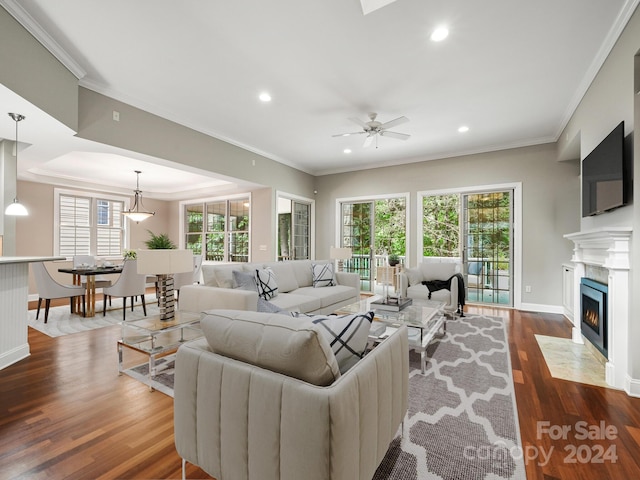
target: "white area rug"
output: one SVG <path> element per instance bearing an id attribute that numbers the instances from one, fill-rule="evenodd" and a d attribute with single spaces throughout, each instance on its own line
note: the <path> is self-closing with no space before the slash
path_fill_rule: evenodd
<path id="1" fill-rule="evenodd" d="M 83 317 L 79 315 L 70 313 L 69 305 L 54 307 L 50 308 L 48 322 L 44 324 L 44 300 L 38 320 L 36 320 L 36 309 L 28 311 L 28 325 L 33 328 L 51 337 L 57 337 L 119 324 L 122 320 L 122 298 L 113 298 L 111 307 L 107 306 L 106 316 L 102 316 L 102 301 L 96 302 L 96 317 Z M 145 318 L 141 303 L 138 299 L 132 313 L 128 300 L 126 316 L 127 321 Z M 145 299 L 148 316 L 159 314 L 156 298 L 154 294 L 146 294 Z"/>

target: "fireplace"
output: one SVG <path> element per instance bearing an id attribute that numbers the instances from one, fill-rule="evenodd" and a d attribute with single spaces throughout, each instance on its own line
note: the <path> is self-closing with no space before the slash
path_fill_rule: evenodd
<path id="1" fill-rule="evenodd" d="M 581 330 L 583 335 L 608 359 L 607 328 L 607 300 L 608 286 L 599 282 L 586 278 L 582 278 L 580 284 L 581 312 Z"/>

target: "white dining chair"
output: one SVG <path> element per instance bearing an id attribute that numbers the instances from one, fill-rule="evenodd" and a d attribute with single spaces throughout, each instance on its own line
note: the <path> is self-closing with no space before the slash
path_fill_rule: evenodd
<path id="1" fill-rule="evenodd" d="M 42 301 L 45 300 L 45 316 L 44 323 L 47 323 L 51 299 L 70 298 L 71 309 L 73 314 L 73 299 L 80 296 L 82 300 L 83 316 L 85 315 L 85 287 L 78 285 L 67 285 L 61 284 L 52 278 L 43 262 L 31 263 L 32 272 L 33 272 L 39 296 L 36 316 L 36 320 L 38 319 Z"/>
<path id="2" fill-rule="evenodd" d="M 103 316 L 106 316 L 106 309 L 107 297 L 123 297 L 123 320 L 126 320 L 126 301 L 127 297 L 131 297 L 131 309 L 133 312 L 134 304 L 134 297 L 141 296 L 143 311 L 145 316 L 147 315 L 146 310 L 145 296 L 146 284 L 146 274 L 137 274 L 137 260 L 132 259 L 128 259 L 124 261 L 122 273 L 112 286 L 103 289 L 104 298 L 103 301 Z"/>

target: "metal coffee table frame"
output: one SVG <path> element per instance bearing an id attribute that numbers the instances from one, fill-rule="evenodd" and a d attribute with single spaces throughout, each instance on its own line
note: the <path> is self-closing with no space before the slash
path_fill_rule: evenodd
<path id="1" fill-rule="evenodd" d="M 426 373 L 426 351 L 429 344 L 440 330 L 444 336 L 446 332 L 446 316 L 443 309 L 446 304 L 435 301 L 414 299 L 412 305 L 406 307 L 400 311 L 391 311 L 372 308 L 370 303 L 380 298 L 379 296 L 373 296 L 359 302 L 340 308 L 336 313 L 345 314 L 374 310 L 375 316 L 370 331 L 369 342 L 373 344 L 381 342 L 393 331 L 403 324 L 407 325 L 409 333 L 409 348 L 421 354 L 421 373 Z M 382 332 L 378 333 L 381 328 L 381 324 L 386 327 Z M 420 332 L 412 336 L 411 332 Z"/>

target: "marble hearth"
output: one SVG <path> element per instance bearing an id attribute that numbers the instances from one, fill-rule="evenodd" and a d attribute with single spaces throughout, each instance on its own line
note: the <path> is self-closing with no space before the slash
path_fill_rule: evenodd
<path id="1" fill-rule="evenodd" d="M 607 318 L 608 353 L 605 371 L 605 379 L 608 385 L 630 392 L 629 355 L 628 345 L 630 316 L 630 253 L 632 229 L 628 227 L 610 227 L 592 231 L 573 233 L 564 236 L 575 244 L 572 260 L 574 267 L 574 305 L 578 314 L 580 303 L 580 280 L 584 277 L 589 277 L 588 272 L 594 268 L 607 272 L 608 295 Z M 583 343 L 580 315 L 576 314 L 573 319 L 573 342 Z"/>

